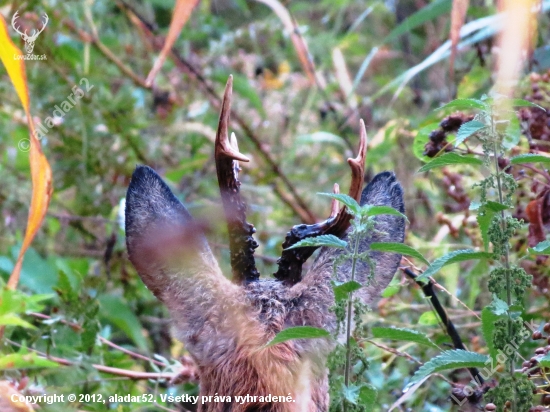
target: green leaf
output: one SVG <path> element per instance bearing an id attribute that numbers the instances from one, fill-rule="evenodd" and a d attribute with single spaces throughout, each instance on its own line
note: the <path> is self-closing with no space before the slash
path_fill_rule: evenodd
<path id="1" fill-rule="evenodd" d="M 534 247 L 528 249 L 531 254 L 548 255 L 550 255 L 550 240 L 546 240 L 539 243 Z"/>
<path id="2" fill-rule="evenodd" d="M 327 338 L 331 336 L 329 332 L 325 329 L 308 326 L 299 326 L 295 327 L 290 327 L 285 329 L 280 332 L 269 342 L 265 346 L 267 347 L 290 340 L 301 339 Z"/>
<path id="3" fill-rule="evenodd" d="M 509 206 L 502 204 L 498 202 L 492 201 L 487 201 L 484 206 L 487 209 L 494 212 L 500 212 L 509 209 Z"/>
<path id="4" fill-rule="evenodd" d="M 418 324 L 421 325 L 427 326 L 436 325 L 439 323 L 439 319 L 436 314 L 432 311 L 428 311 L 423 313 L 422 314 L 418 320 Z"/>
<path id="5" fill-rule="evenodd" d="M 347 242 L 333 235 L 321 235 L 316 237 L 304 239 L 289 247 L 283 250 L 288 250 L 303 247 L 319 247 L 324 246 L 338 248 L 346 248 Z"/>
<path id="6" fill-rule="evenodd" d="M 372 333 L 374 338 L 378 338 L 411 342 L 412 342 L 438 349 L 438 346 L 434 343 L 424 334 L 420 332 L 414 330 L 403 328 L 396 328 L 376 327 L 372 327 Z"/>
<path id="7" fill-rule="evenodd" d="M 332 287 L 335 295 L 335 299 L 337 302 L 342 300 L 347 299 L 348 295 L 353 292 L 361 288 L 362 286 L 361 284 L 355 281 L 349 281 Z"/>
<path id="8" fill-rule="evenodd" d="M 409 383 L 409 385 L 413 385 L 427 376 L 440 371 L 452 369 L 476 367 L 479 368 L 485 366 L 490 359 L 486 356 L 473 352 L 462 350 L 449 350 L 443 352 L 420 367 L 416 372 Z"/>
<path id="9" fill-rule="evenodd" d="M 418 259 L 427 265 L 429 265 L 429 262 L 422 254 L 411 247 L 402 243 L 394 242 L 375 242 L 370 245 L 370 249 L 377 251 L 398 253 L 404 255 L 413 257 Z"/>
<path id="10" fill-rule="evenodd" d="M 432 169 L 450 165 L 464 164 L 473 165 L 483 165 L 483 161 L 475 157 L 469 156 L 462 156 L 452 152 L 449 152 L 435 158 L 431 161 L 419 169 L 418 172 L 425 172 Z"/>
<path id="11" fill-rule="evenodd" d="M 147 342 L 142 332 L 142 326 L 139 320 L 132 310 L 125 303 L 122 298 L 114 295 L 103 295 L 98 298 L 100 305 L 100 315 L 126 333 L 141 350 L 147 350 L 148 347 Z"/>
<path id="12" fill-rule="evenodd" d="M 344 194 L 326 193 L 316 193 L 319 195 L 329 197 L 337 200 L 346 206 L 353 215 L 359 215 L 361 207 L 356 200 L 349 196 Z"/>
<path id="13" fill-rule="evenodd" d="M 550 163 L 550 157 L 542 155 L 528 153 L 526 154 L 522 154 L 511 158 L 510 161 L 511 164 L 536 163 Z"/>
<path id="14" fill-rule="evenodd" d="M 368 408 L 370 407 L 370 410 L 376 406 L 376 402 L 378 393 L 377 389 L 371 385 L 367 383 L 362 383 L 359 394 L 359 399 L 361 406 Z"/>
<path id="15" fill-rule="evenodd" d="M 498 352 L 494 346 L 493 337 L 495 327 L 495 323 L 500 317 L 506 313 L 508 309 L 508 305 L 503 301 L 497 297 L 495 297 L 495 300 L 489 305 L 484 308 L 481 313 L 482 329 L 483 336 L 487 346 L 489 350 L 489 354 L 494 360 Z"/>
<path id="16" fill-rule="evenodd" d="M 13 326 L 19 326 L 30 329 L 36 329 L 36 327 L 30 323 L 24 320 L 20 317 L 18 316 L 14 313 L 8 313 L 1 316 L 0 317 L 0 325 Z"/>
<path id="17" fill-rule="evenodd" d="M 388 206 L 383 206 L 363 205 L 363 211 L 370 217 L 381 215 L 391 215 L 398 216 L 404 218 L 408 223 L 408 218 L 402 213 L 392 207 Z"/>
<path id="18" fill-rule="evenodd" d="M 452 108 L 450 109 L 459 110 L 472 109 L 487 110 L 487 104 L 481 100 L 475 99 L 456 99 L 438 108 L 438 110 Z"/>
<path id="19" fill-rule="evenodd" d="M 543 107 L 539 105 L 529 101 L 522 99 L 511 99 L 511 105 L 514 107 L 536 107 L 545 111 L 547 110 Z"/>
<path id="20" fill-rule="evenodd" d="M 56 368 L 60 365 L 50 360 L 40 357 L 34 352 L 27 352 L 27 350 L 22 348 L 19 353 L 14 353 L 0 357 L 0 370 L 16 370 L 25 369 L 48 368 Z"/>
<path id="21" fill-rule="evenodd" d="M 419 10 L 409 16 L 390 32 L 382 42 L 383 44 L 394 40 L 400 36 L 420 26 L 426 22 L 431 21 L 444 14 L 450 12 L 452 4 L 451 0 L 437 0 L 423 7 Z"/>
<path id="22" fill-rule="evenodd" d="M 425 146 L 429 140 L 429 134 L 433 131 L 439 128 L 439 123 L 431 123 L 421 128 L 417 133 L 414 139 L 412 149 L 414 154 L 416 158 L 425 163 L 432 159 L 423 154 L 425 150 Z"/>
<path id="23" fill-rule="evenodd" d="M 458 131 L 456 135 L 456 139 L 454 143 L 455 148 L 465 140 L 478 132 L 483 129 L 489 127 L 483 123 L 476 120 L 473 120 L 466 123 L 462 124 Z"/>
<path id="24" fill-rule="evenodd" d="M 488 251 L 489 243 L 488 230 L 490 226 L 492 220 L 495 214 L 495 212 L 484 207 L 478 212 L 476 219 L 481 232 L 483 242 L 485 251 Z"/>
<path id="25" fill-rule="evenodd" d="M 487 259 L 492 258 L 492 254 L 485 252 L 477 252 L 473 250 L 459 250 L 448 253 L 441 257 L 435 260 L 416 280 L 424 280 L 438 272 L 441 268 L 450 264 L 469 260 L 480 259 Z"/>
<path id="26" fill-rule="evenodd" d="M 550 353 L 548 353 L 539 359 L 538 360 L 539 366 L 542 367 L 546 368 L 550 367 Z"/>

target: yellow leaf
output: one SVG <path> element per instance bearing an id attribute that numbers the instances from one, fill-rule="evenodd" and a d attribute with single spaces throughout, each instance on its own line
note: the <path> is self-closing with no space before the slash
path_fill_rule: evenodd
<path id="1" fill-rule="evenodd" d="M 51 196 L 52 182 L 52 175 L 50 165 L 42 152 L 30 111 L 30 103 L 25 70 L 24 61 L 15 59 L 13 55 L 22 55 L 21 51 L 14 45 L 9 36 L 5 19 L 0 14 L 0 58 L 14 86 L 26 114 L 30 137 L 30 162 L 32 186 L 33 188 L 30 208 L 24 240 L 14 269 L 10 276 L 8 283 L 8 288 L 15 289 L 18 283 L 24 254 L 32 241 L 42 222 L 48 207 Z"/>
<path id="2" fill-rule="evenodd" d="M 166 37 L 164 45 L 153 67 L 148 75 L 145 83 L 147 87 L 151 86 L 156 76 L 160 70 L 168 54 L 190 16 L 193 9 L 199 1 L 197 0 L 177 0 L 174 10 L 167 37 Z"/>

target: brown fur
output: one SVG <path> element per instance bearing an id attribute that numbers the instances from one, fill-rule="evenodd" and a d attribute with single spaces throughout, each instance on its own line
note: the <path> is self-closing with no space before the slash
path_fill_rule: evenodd
<path id="1" fill-rule="evenodd" d="M 133 176 L 127 195 L 126 220 L 127 244 L 130 258 L 144 282 L 171 312 L 177 334 L 198 365 L 200 376 L 200 394 L 231 396 L 259 395 L 292 396 L 294 403 L 207 403 L 199 406 L 199 411 L 255 412 L 323 412 L 329 410 L 328 387 L 325 360 L 332 347 L 331 342 L 325 339 L 295 340 L 268 347 L 263 346 L 285 327 L 307 325 L 335 330 L 335 319 L 329 309 L 333 303 L 333 294 L 330 282 L 334 258 L 341 252 L 333 249 L 322 249 L 313 265 L 301 282 L 290 288 L 273 279 L 261 279 L 241 287 L 234 284 L 223 275 L 205 239 L 187 211 L 152 169 L 138 166 Z M 392 173 L 386 172 L 376 176 L 363 192 L 361 204 L 389 205 L 403 212 L 402 189 Z M 359 291 L 359 296 L 367 303 L 372 303 L 392 279 L 400 259 L 399 255 L 374 252 L 370 255 L 376 262 L 376 272 L 370 286 Z M 386 215 L 377 218 L 377 231 L 360 245 L 365 251 L 371 241 L 404 241 L 404 219 Z M 341 281 L 349 278 L 350 262 L 344 262 L 339 268 L 337 276 Z M 369 265 L 361 264 L 358 268 L 358 280 L 364 283 L 369 273 Z"/>

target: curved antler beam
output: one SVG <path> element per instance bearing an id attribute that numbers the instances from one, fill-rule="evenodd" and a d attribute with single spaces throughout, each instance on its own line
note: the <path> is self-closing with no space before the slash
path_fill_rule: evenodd
<path id="1" fill-rule="evenodd" d="M 240 170 L 238 161 L 248 162 L 249 158 L 239 153 L 235 135 L 231 134 L 231 142 L 228 133 L 233 78 L 231 75 L 227 82 L 223 98 L 215 145 L 215 161 L 221 197 L 226 218 L 229 236 L 230 259 L 234 280 L 239 283 L 255 281 L 260 277 L 255 265 L 254 250 L 259 246 L 253 237 L 255 230 L 254 226 L 246 221 L 246 204 L 240 193 L 240 182 L 237 175 Z"/>
<path id="2" fill-rule="evenodd" d="M 301 240 L 322 235 L 331 234 L 339 237 L 343 237 L 349 227 L 352 216 L 346 210 L 345 206 L 338 211 L 337 201 L 333 200 L 331 207 L 331 214 L 325 221 L 311 225 L 296 225 L 286 235 L 283 245 L 283 249 L 287 249 Z M 279 267 L 277 272 L 274 275 L 277 279 L 291 285 L 298 283 L 301 279 L 302 271 L 302 266 L 305 262 L 313 253 L 318 247 L 302 247 L 297 249 L 283 250 L 281 257 L 277 262 Z M 367 144 L 367 135 L 364 122 L 361 118 L 360 123 L 360 142 L 358 154 L 356 158 L 350 158 L 347 160 L 351 170 L 352 178 L 348 195 L 359 202 L 362 191 Z M 337 184 L 334 185 L 334 193 L 339 193 L 339 188 Z"/>

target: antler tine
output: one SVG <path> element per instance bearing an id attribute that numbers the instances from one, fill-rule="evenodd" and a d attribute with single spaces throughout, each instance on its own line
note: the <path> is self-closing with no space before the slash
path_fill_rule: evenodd
<path id="1" fill-rule="evenodd" d="M 333 200 L 331 206 L 331 214 L 325 221 L 311 225 L 304 224 L 295 226 L 288 232 L 283 245 L 283 249 L 286 249 L 303 239 L 327 234 L 331 234 L 340 237 L 344 235 L 349 227 L 349 223 L 352 217 L 346 210 L 346 206 L 338 209 L 338 204 L 336 200 Z M 283 250 L 281 257 L 278 261 L 279 269 L 274 275 L 277 279 L 291 285 L 297 283 L 301 280 L 302 268 L 303 264 L 313 253 L 318 247 L 302 247 L 297 249 Z M 352 178 L 350 188 L 348 194 L 359 202 L 362 190 L 367 144 L 367 135 L 364 121 L 360 120 L 360 138 L 359 151 L 357 157 L 348 159 L 348 163 L 351 169 Z M 339 193 L 339 187 L 336 183 L 333 189 L 334 193 Z"/>
<path id="2" fill-rule="evenodd" d="M 349 191 L 349 196 L 354 198 L 358 203 L 360 200 L 364 176 L 364 171 L 367 148 L 367 134 L 365 125 L 363 119 L 360 119 L 360 141 L 359 152 L 356 158 L 348 158 L 347 161 L 351 169 L 352 175 L 352 179 Z"/>
<path id="3" fill-rule="evenodd" d="M 254 281 L 259 278 L 259 273 L 256 268 L 253 254 L 258 245 L 253 236 L 256 228 L 246 221 L 246 204 L 240 193 L 240 182 L 238 178 L 239 167 L 238 161 L 249 162 L 248 158 L 239 152 L 236 138 L 233 132 L 230 141 L 228 132 L 233 79 L 231 75 L 227 82 L 223 98 L 215 145 L 215 161 L 221 197 L 228 226 L 231 266 L 234 280 L 239 283 Z"/>

